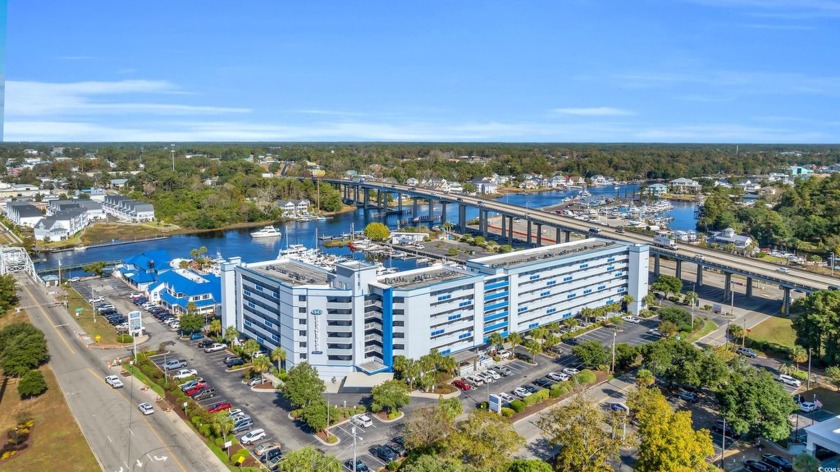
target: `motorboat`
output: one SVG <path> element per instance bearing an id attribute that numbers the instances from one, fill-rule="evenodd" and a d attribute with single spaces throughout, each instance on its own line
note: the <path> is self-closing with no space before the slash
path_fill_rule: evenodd
<path id="1" fill-rule="evenodd" d="M 261 238 L 278 237 L 282 236 L 282 233 L 272 226 L 266 226 L 260 230 L 250 233 L 253 238 Z"/>

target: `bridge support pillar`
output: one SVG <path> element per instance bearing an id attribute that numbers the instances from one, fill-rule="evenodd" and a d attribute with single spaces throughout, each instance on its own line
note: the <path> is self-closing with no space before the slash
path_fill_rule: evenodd
<path id="1" fill-rule="evenodd" d="M 695 286 L 699 288 L 703 286 L 703 266 L 699 263 L 697 266 Z M 697 291 L 696 288 L 695 291 Z"/>
<path id="2" fill-rule="evenodd" d="M 502 215 L 501 222 L 501 236 L 504 240 L 507 234 L 507 222 L 508 218 L 506 215 Z"/>
<path id="3" fill-rule="evenodd" d="M 654 277 L 658 277 L 660 274 L 660 255 L 655 253 L 654 258 Z"/>
<path id="4" fill-rule="evenodd" d="M 562 235 L 563 233 L 561 229 L 559 228 L 555 228 L 555 244 L 556 242 L 558 244 L 562 242 Z"/>
<path id="5" fill-rule="evenodd" d="M 732 294 L 732 273 L 725 273 L 724 290 L 723 302 L 729 302 Z"/>
<path id="6" fill-rule="evenodd" d="M 532 222 L 529 220 L 527 220 L 526 229 L 527 235 L 526 239 L 526 243 L 530 246 L 532 242 Z"/>
<path id="7" fill-rule="evenodd" d="M 368 189 L 363 189 L 363 195 L 364 193 L 363 200 L 363 205 L 365 210 L 369 209 L 370 201 L 370 193 Z"/>
<path id="8" fill-rule="evenodd" d="M 508 240 L 508 244 L 511 245 L 513 244 L 514 234 L 514 219 L 511 215 L 511 217 L 509 217 L 508 226 L 508 234 L 507 236 Z"/>
<path id="9" fill-rule="evenodd" d="M 747 277 L 746 279 L 746 283 L 745 294 L 747 298 L 752 297 L 753 293 L 753 280 L 751 277 Z"/>
<path id="10" fill-rule="evenodd" d="M 783 297 L 783 304 L 782 308 L 785 316 L 790 316 L 791 295 L 790 295 L 791 289 L 787 287 L 783 287 L 784 294 Z"/>
<path id="11" fill-rule="evenodd" d="M 419 200 L 417 196 L 412 196 L 413 205 L 412 212 L 412 218 L 419 218 Z"/>
<path id="12" fill-rule="evenodd" d="M 441 203 L 442 210 L 441 217 L 441 225 L 447 221 L 447 202 L 443 201 Z"/>
<path id="13" fill-rule="evenodd" d="M 359 201 L 359 193 L 360 189 L 358 185 L 357 185 L 353 187 L 354 192 L 354 196 L 353 201 L 355 206 Z"/>
<path id="14" fill-rule="evenodd" d="M 402 193 L 398 193 L 397 199 L 398 201 L 398 219 L 402 217 L 403 209 Z"/>
<path id="15" fill-rule="evenodd" d="M 466 205 L 460 204 L 458 206 L 458 223 L 461 233 L 465 234 L 467 229 L 466 226 Z"/>
<path id="16" fill-rule="evenodd" d="M 676 278 L 681 280 L 681 271 L 682 261 L 680 260 L 676 260 L 675 263 L 675 276 Z"/>
<path id="17" fill-rule="evenodd" d="M 536 243 L 537 247 L 542 246 L 542 224 L 536 224 L 536 231 L 537 229 L 536 238 Z"/>
<path id="18" fill-rule="evenodd" d="M 480 213 L 480 224 L 481 232 L 482 236 L 486 239 L 488 235 L 488 220 L 489 212 L 486 210 L 481 210 Z"/>

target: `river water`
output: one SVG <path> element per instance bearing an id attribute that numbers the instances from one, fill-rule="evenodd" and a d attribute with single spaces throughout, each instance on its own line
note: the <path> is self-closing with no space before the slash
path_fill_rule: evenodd
<path id="1" fill-rule="evenodd" d="M 120 260 L 145 251 L 167 250 L 172 258 L 180 257 L 188 258 L 191 250 L 204 246 L 208 249 L 208 256 L 213 257 L 218 253 L 227 258 L 239 255 L 244 262 L 253 262 L 275 258 L 280 250 L 291 244 L 302 244 L 308 247 L 315 247 L 317 235 L 337 235 L 349 232 L 351 227 L 360 232 L 368 223 L 383 220 L 373 213 L 360 210 L 339 215 L 325 221 L 294 222 L 277 226 L 283 235 L 278 238 L 253 239 L 249 233 L 259 228 L 237 229 L 186 235 L 178 235 L 163 239 L 109 247 L 90 248 L 85 251 L 72 251 L 48 254 L 35 263 L 36 270 L 58 267 L 59 262 L 65 267 L 78 265 L 103 260 Z M 579 194 L 579 190 L 566 190 L 523 194 L 512 194 L 501 197 L 501 201 L 530 208 L 539 208 L 558 204 L 565 198 Z M 696 203 L 673 202 L 674 208 L 665 215 L 675 218 L 670 225 L 670 229 L 694 229 L 696 220 L 695 215 Z M 639 191 L 639 184 L 622 185 L 618 190 L 610 186 L 589 188 L 592 198 L 626 196 Z M 408 269 L 415 267 L 415 261 L 384 261 L 386 266 Z M 447 221 L 457 221 L 457 205 L 448 205 Z M 346 255 L 352 254 L 347 248 L 328 248 L 327 252 Z M 467 219 L 478 217 L 477 208 L 467 207 Z M 397 216 L 388 216 L 386 223 L 393 227 L 397 226 Z M 63 278 L 83 274 L 77 270 L 69 273 L 62 273 Z M 420 205 L 420 215 L 428 214 L 427 206 Z"/>

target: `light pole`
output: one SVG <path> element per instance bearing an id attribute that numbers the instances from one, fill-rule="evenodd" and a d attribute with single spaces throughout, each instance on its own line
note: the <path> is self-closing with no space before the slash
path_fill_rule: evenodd
<path id="1" fill-rule="evenodd" d="M 612 348 L 612 356 L 611 369 L 611 373 L 615 374 L 615 347 L 616 341 L 617 331 L 615 328 L 613 333 Z"/>
<path id="2" fill-rule="evenodd" d="M 363 438 L 356 436 L 356 427 L 352 425 L 351 430 L 351 434 L 353 438 L 353 463 L 352 472 L 358 472 L 356 467 L 357 463 L 357 450 L 356 452 L 357 439 L 362 442 Z"/>
<path id="3" fill-rule="evenodd" d="M 806 382 L 806 390 L 810 390 L 811 370 L 811 349 L 809 346 L 808 351 L 808 376 Z"/>
<path id="4" fill-rule="evenodd" d="M 694 294 L 691 299 L 691 327 L 693 331 L 695 327 L 695 316 L 694 307 L 696 303 L 695 298 L 699 299 L 699 295 L 694 290 L 695 286 L 695 282 L 691 282 L 692 286 L 692 288 L 691 293 Z"/>
<path id="5" fill-rule="evenodd" d="M 58 265 L 59 265 L 58 272 L 58 283 L 59 289 L 61 286 L 61 271 L 62 263 L 60 259 Z"/>
<path id="6" fill-rule="evenodd" d="M 171 147 L 172 165 L 172 170 L 175 171 L 175 151 L 174 144 L 172 144 Z"/>
<path id="7" fill-rule="evenodd" d="M 835 260 L 837 256 L 833 251 L 830 255 L 831 267 L 831 275 L 834 276 Z"/>
<path id="8" fill-rule="evenodd" d="M 722 443 L 721 461 L 721 466 L 725 471 L 725 460 L 726 438 L 726 418 L 724 415 L 723 419 L 722 438 Z"/>

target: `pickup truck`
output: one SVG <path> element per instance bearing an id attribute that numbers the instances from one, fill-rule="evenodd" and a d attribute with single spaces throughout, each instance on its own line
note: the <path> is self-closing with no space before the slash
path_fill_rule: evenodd
<path id="1" fill-rule="evenodd" d="M 187 367 L 187 361 L 180 359 L 170 360 L 166 361 L 163 365 L 164 370 L 171 370 L 176 369 L 183 368 Z"/>

